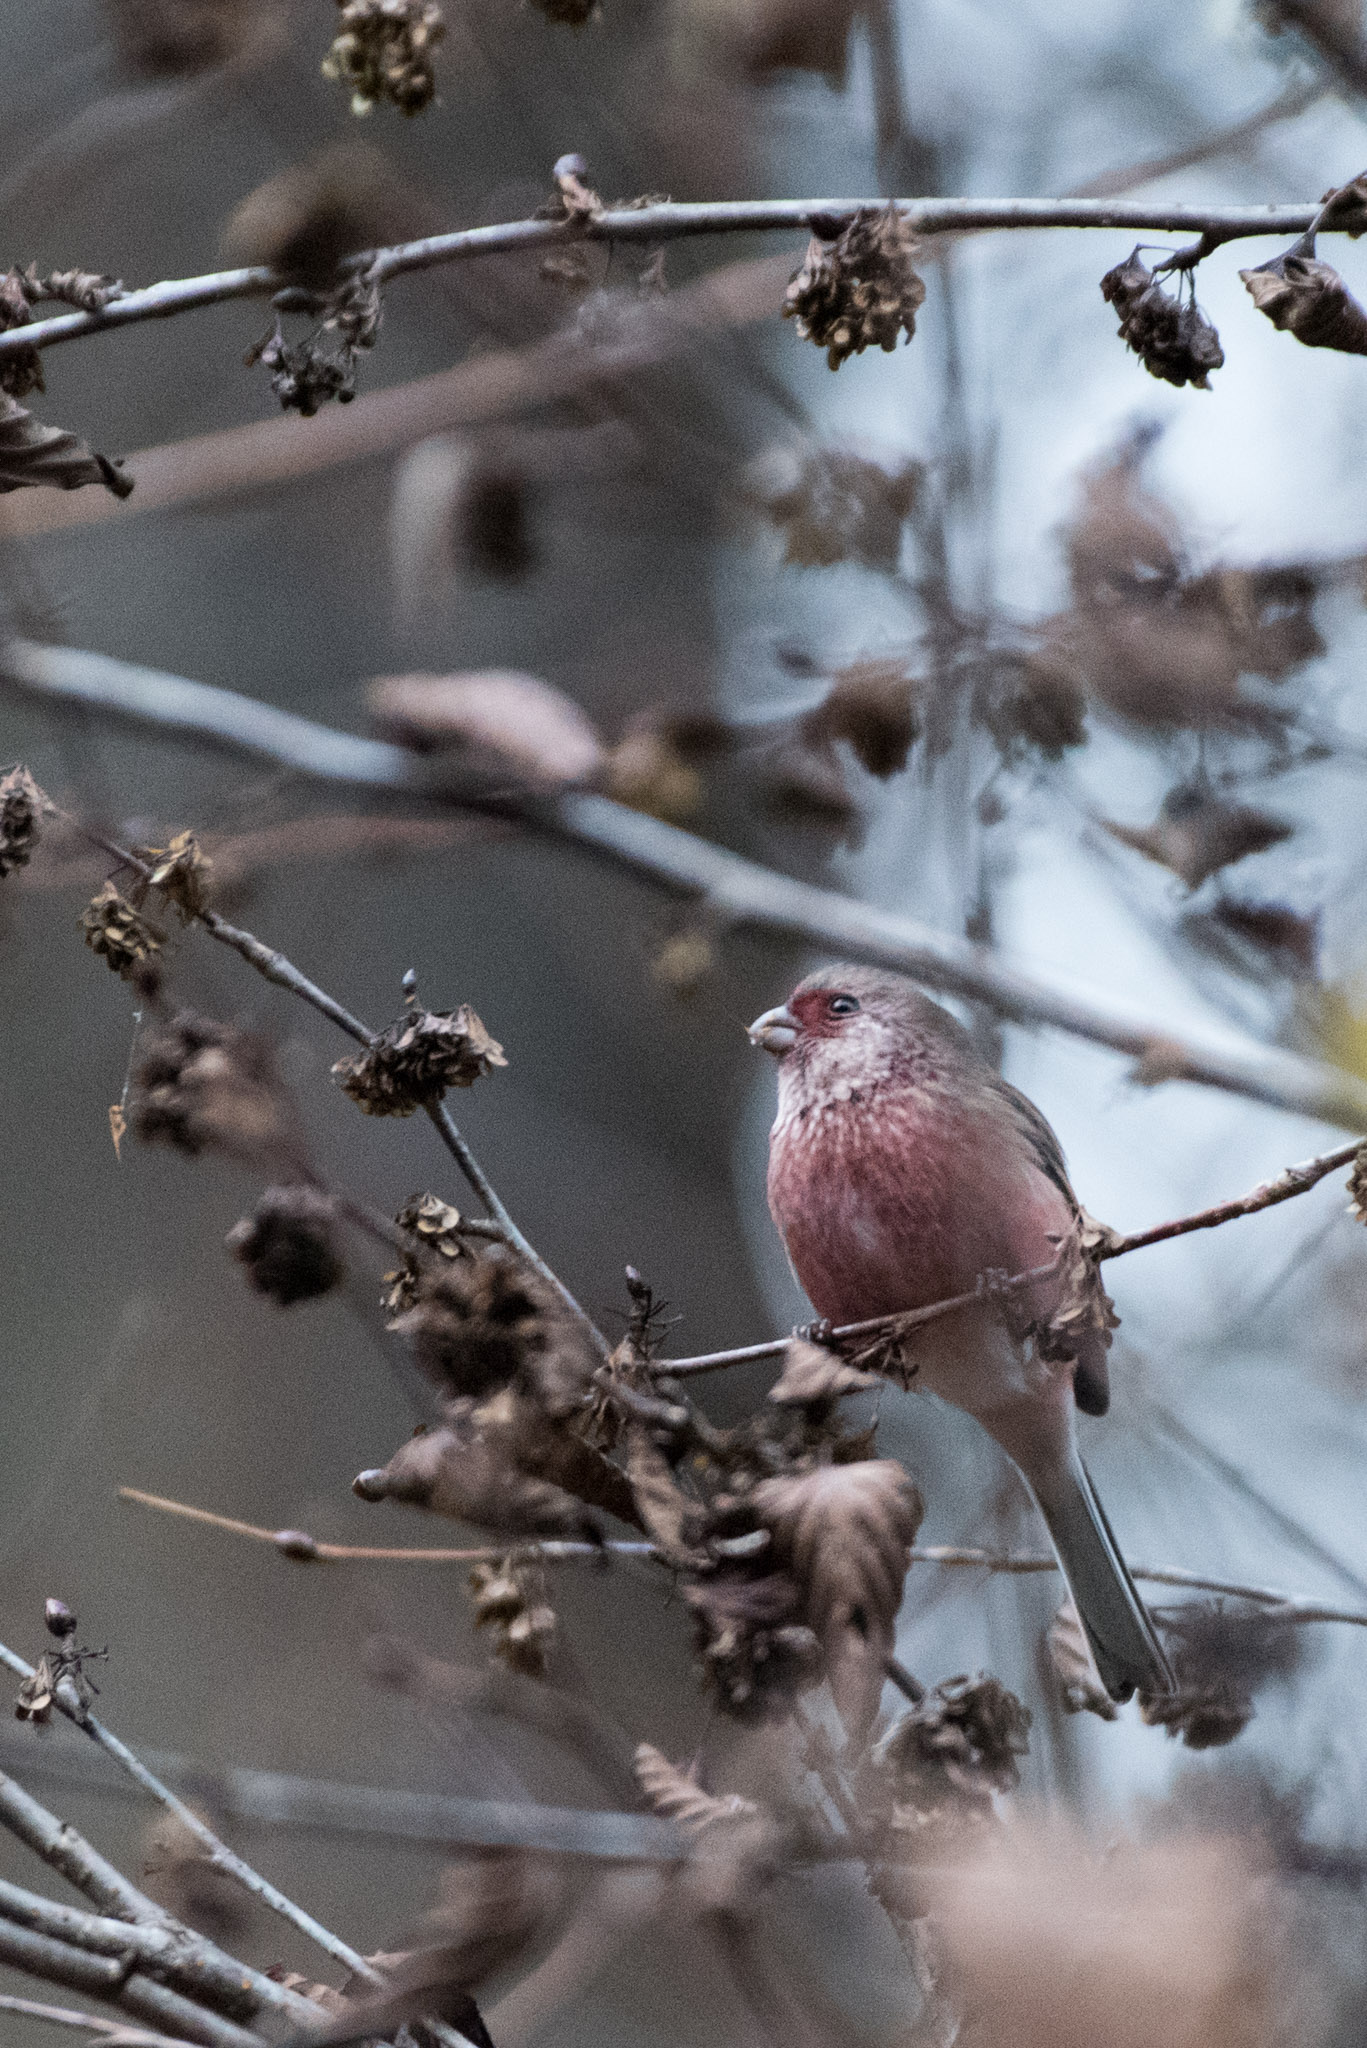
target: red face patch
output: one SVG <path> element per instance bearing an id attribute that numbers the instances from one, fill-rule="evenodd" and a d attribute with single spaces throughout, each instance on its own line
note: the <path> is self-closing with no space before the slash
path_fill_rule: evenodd
<path id="1" fill-rule="evenodd" d="M 793 997 L 788 1007 L 799 1022 L 806 1037 L 827 1038 L 836 1036 L 860 1010 L 858 999 L 848 992 L 837 988 L 819 988 L 802 991 Z"/>

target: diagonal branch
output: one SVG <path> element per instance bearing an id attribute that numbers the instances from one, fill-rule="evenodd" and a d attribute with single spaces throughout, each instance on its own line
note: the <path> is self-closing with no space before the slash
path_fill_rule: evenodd
<path id="1" fill-rule="evenodd" d="M 581 241 L 657 244 L 708 235 L 817 229 L 824 234 L 836 233 L 860 208 L 884 208 L 889 201 L 875 197 L 663 204 L 605 210 L 588 219 L 566 221 L 533 218 L 441 234 L 347 258 L 340 267 L 344 273 L 364 273 L 380 285 L 397 276 L 471 258 L 543 250 Z M 913 229 L 923 235 L 992 230 L 1091 229 L 1210 235 L 1221 240 L 1304 234 L 1317 209 L 1314 205 L 1208 206 L 1087 198 L 985 200 L 951 198 L 892 201 Z M 291 285 L 292 279 L 269 268 L 254 266 L 159 283 L 115 297 L 101 311 L 64 313 L 0 334 L 0 361 L 7 355 L 238 299 L 265 297 Z"/>
<path id="2" fill-rule="evenodd" d="M 901 971 L 939 990 L 984 1003 L 1006 1018 L 1043 1023 L 1121 1052 L 1170 1078 L 1188 1080 L 1351 1129 L 1367 1129 L 1367 1086 L 1343 1070 L 1232 1034 L 1177 1033 L 1117 1005 L 1109 998 L 1020 970 L 973 943 L 792 878 L 596 794 L 574 791 L 552 799 L 482 792 L 469 783 L 435 782 L 430 766 L 396 745 L 334 730 L 233 692 L 95 654 L 15 639 L 0 654 L 0 683 L 58 704 L 78 704 L 126 722 L 284 765 L 320 781 L 430 798 L 520 822 L 544 837 L 566 842 L 711 911 L 721 926 L 763 932 Z"/>

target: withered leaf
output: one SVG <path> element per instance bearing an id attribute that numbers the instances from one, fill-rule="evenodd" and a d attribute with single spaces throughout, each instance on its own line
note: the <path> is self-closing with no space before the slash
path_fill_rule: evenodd
<path id="1" fill-rule="evenodd" d="M 1046 1643 L 1051 1662 L 1061 1684 L 1065 1708 L 1071 1713 L 1088 1711 L 1109 1722 L 1119 1718 L 1119 1709 L 1101 1682 L 1073 1601 L 1070 1596 L 1064 1600 L 1053 1617 L 1046 1632 Z"/>
<path id="2" fill-rule="evenodd" d="M 1108 834 L 1176 874 L 1192 892 L 1218 871 L 1290 838 L 1295 828 L 1284 820 L 1248 806 L 1227 804 L 1206 786 L 1186 784 L 1170 790 L 1152 827 L 1129 827 L 1105 820 L 1101 821 Z"/>
<path id="3" fill-rule="evenodd" d="M 838 1711 L 852 1735 L 864 1735 L 876 1712 L 910 1553 L 923 1512 L 922 1497 L 900 1465 L 888 1459 L 820 1468 L 805 1475 L 764 1480 L 753 1490 L 754 1509 L 773 1537 L 776 1561 L 790 1570 L 801 1591 L 802 1616 L 821 1642 Z"/>
<path id="4" fill-rule="evenodd" d="M 713 1827 L 758 1817 L 759 1808 L 751 1801 L 737 1794 L 715 1795 L 706 1792 L 686 1771 L 670 1762 L 660 1750 L 644 1742 L 636 1748 L 632 1771 L 653 1811 L 677 1822 L 688 1834 L 696 1836 Z"/>
<path id="5" fill-rule="evenodd" d="M 423 1432 L 402 1445 L 384 1468 L 363 1472 L 353 1484 L 361 1498 L 376 1501 L 387 1498 L 417 1506 L 435 1514 L 513 1536 L 540 1535 L 597 1540 L 599 1528 L 588 1510 L 559 1487 L 519 1471 L 496 1436 L 481 1429 L 467 1401 L 449 1404 L 449 1423 Z"/>
<path id="6" fill-rule="evenodd" d="M 12 396 L 0 391 L 0 493 L 42 484 L 70 490 L 89 484 L 101 484 L 119 498 L 129 497 L 135 485 L 109 458 L 91 451 L 74 433 L 40 423 Z"/>
<path id="7" fill-rule="evenodd" d="M 838 672 L 824 700 L 801 721 L 804 735 L 820 743 L 847 741 L 865 770 L 883 780 L 905 769 L 910 749 L 921 729 L 916 707 L 916 683 L 900 660 L 864 659 L 850 664 Z"/>
<path id="8" fill-rule="evenodd" d="M 1367 313 L 1352 295 L 1337 270 L 1311 256 L 1289 252 L 1266 265 L 1238 273 L 1258 309 L 1280 330 L 1291 332 L 1303 345 L 1367 355 Z"/>
<path id="9" fill-rule="evenodd" d="M 876 1389 L 881 1383 L 877 1375 L 862 1371 L 848 1364 L 833 1351 L 801 1338 L 793 1338 L 785 1347 L 782 1374 L 769 1393 L 768 1400 L 780 1404 L 797 1404 L 834 1399 L 850 1393 Z"/>
<path id="10" fill-rule="evenodd" d="M 695 1570 L 707 1567 L 707 1557 L 690 1538 L 699 1513 L 696 1504 L 683 1492 L 670 1465 L 642 1423 L 633 1423 L 626 1433 L 626 1470 L 639 1519 L 667 1562 L 682 1570 Z"/>

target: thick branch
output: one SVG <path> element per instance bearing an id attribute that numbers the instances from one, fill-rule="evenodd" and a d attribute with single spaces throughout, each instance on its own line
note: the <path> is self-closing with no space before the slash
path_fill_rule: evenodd
<path id="1" fill-rule="evenodd" d="M 568 222 L 532 219 L 456 231 L 350 257 L 342 268 L 367 272 L 382 283 L 399 275 L 474 257 L 543 250 L 582 240 L 656 244 L 684 238 L 741 232 L 820 230 L 833 233 L 861 207 L 881 208 L 889 202 L 876 198 L 676 203 L 605 211 L 591 220 Z M 1106 229 L 1135 233 L 1213 234 L 1220 240 L 1304 234 L 1317 209 L 1314 205 L 1207 206 L 1099 199 L 948 199 L 894 201 L 913 229 L 925 235 L 975 230 Z M 248 267 L 158 284 L 122 294 L 98 313 L 70 312 L 0 333 L 0 356 L 237 299 L 267 296 L 290 284 L 289 278 L 262 267 Z"/>
<path id="2" fill-rule="evenodd" d="M 1328 1065 L 1235 1036 L 1174 1032 L 1114 1005 L 1110 999 L 1020 971 L 972 943 L 763 867 L 688 833 L 593 794 L 574 792 L 552 799 L 486 798 L 469 789 L 434 787 L 430 767 L 395 745 L 333 730 L 232 692 L 94 654 L 12 639 L 0 657 L 0 680 L 52 702 L 81 704 L 147 728 L 213 744 L 244 756 L 281 763 L 319 780 L 375 790 L 414 792 L 516 819 L 544 836 L 575 844 L 659 887 L 704 905 L 725 925 L 782 935 L 833 953 L 894 968 L 943 991 L 985 1003 L 1004 1017 L 1047 1024 L 1157 1066 L 1165 1077 L 1196 1082 L 1352 1129 L 1367 1128 L 1367 1089 L 1356 1077 Z"/>

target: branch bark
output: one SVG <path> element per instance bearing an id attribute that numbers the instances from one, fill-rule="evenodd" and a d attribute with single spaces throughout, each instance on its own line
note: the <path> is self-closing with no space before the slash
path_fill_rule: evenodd
<path id="1" fill-rule="evenodd" d="M 944 992 L 984 1003 L 1006 1018 L 1045 1024 L 1128 1055 L 1168 1078 L 1195 1082 L 1349 1129 L 1367 1129 L 1367 1086 L 1335 1067 L 1230 1034 L 1178 1033 L 1092 993 L 1030 974 L 969 942 L 764 867 L 688 833 L 587 791 L 548 798 L 485 795 L 468 783 L 436 780 L 430 765 L 389 743 L 337 731 L 235 693 L 92 653 L 15 639 L 0 652 L 0 683 L 55 704 L 78 704 L 131 724 L 287 766 L 318 781 L 427 798 L 519 822 L 534 833 L 570 844 L 709 910 L 721 926 L 784 936 L 838 955 L 891 967 Z"/>
<path id="2" fill-rule="evenodd" d="M 339 268 L 345 273 L 364 272 L 383 285 L 394 277 L 460 260 L 553 248 L 581 241 L 657 244 L 687 238 L 745 232 L 820 230 L 834 233 L 861 208 L 884 208 L 889 201 L 876 197 L 662 204 L 628 209 L 607 209 L 592 219 L 569 221 L 529 219 L 455 231 L 348 257 Z M 1304 234 L 1317 210 L 1316 205 L 1209 206 L 1088 198 L 978 200 L 974 198 L 912 199 L 891 201 L 918 234 L 1059 229 L 1100 229 L 1139 233 L 1209 234 L 1220 241 Z M 252 266 L 159 283 L 115 297 L 101 312 L 61 314 L 0 334 L 0 358 L 27 348 L 45 348 L 98 333 L 238 299 L 264 297 L 288 286 L 292 280 L 267 268 Z"/>

